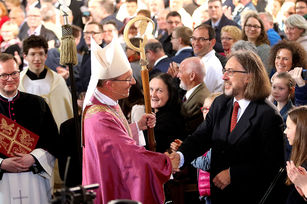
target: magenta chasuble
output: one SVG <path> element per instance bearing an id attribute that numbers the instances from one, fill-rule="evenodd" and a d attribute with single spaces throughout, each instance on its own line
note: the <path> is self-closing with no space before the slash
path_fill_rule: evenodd
<path id="1" fill-rule="evenodd" d="M 131 132 L 127 124 L 123 119 L 120 112 L 116 111 L 117 106 L 109 106 L 101 103 L 93 96 L 91 106 L 86 108 L 83 123 L 84 146 L 83 149 L 83 166 L 82 185 L 97 183 L 100 185 L 99 189 L 95 190 L 96 194 L 95 204 L 107 204 L 108 201 L 116 199 L 129 199 L 139 201 L 145 204 L 157 204 L 164 203 L 164 197 L 163 184 L 170 178 L 171 170 L 171 163 L 168 157 L 164 154 L 148 151 L 143 147 L 138 146 L 133 138 L 138 138 L 135 124 L 130 124 Z"/>

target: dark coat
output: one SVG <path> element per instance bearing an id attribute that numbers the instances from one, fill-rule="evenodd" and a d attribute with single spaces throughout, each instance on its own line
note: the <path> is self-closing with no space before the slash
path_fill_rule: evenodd
<path id="1" fill-rule="evenodd" d="M 284 164 L 283 141 L 283 121 L 277 110 L 273 108 L 272 104 L 266 100 L 264 101 L 251 101 L 232 132 L 230 134 L 230 123 L 233 106 L 233 98 L 222 95 L 215 99 L 205 120 L 192 135 L 187 138 L 178 151 L 183 152 L 185 164 L 189 164 L 192 160 L 208 151 L 210 147 L 212 148 L 210 178 L 211 180 L 211 192 L 212 204 L 239 203 L 246 203 L 253 204 L 259 202 L 278 171 Z M 212 181 L 215 176 L 222 171 L 229 168 L 230 170 L 231 183 L 222 191 L 214 185 Z M 280 199 L 274 196 L 271 203 L 281 203 L 273 199 Z"/>
<path id="2" fill-rule="evenodd" d="M 172 57 L 171 56 L 171 60 L 179 64 L 185 59 L 189 57 L 195 56 L 194 55 L 194 53 L 192 48 L 190 49 L 186 49 L 181 51 L 179 54 Z"/>
<path id="3" fill-rule="evenodd" d="M 159 61 L 154 67 L 154 69 L 157 69 L 164 73 L 165 73 L 167 72 L 171 62 L 173 61 L 171 59 L 167 57 L 168 58 L 165 58 Z"/>
<path id="4" fill-rule="evenodd" d="M 51 40 L 54 40 L 55 42 L 55 47 L 59 47 L 60 46 L 60 42 L 58 38 L 57 37 L 54 32 L 44 27 L 44 25 L 41 26 L 40 36 L 46 39 L 47 42 Z M 20 40 L 23 40 L 29 37 L 29 36 L 28 32 L 29 28 L 28 24 L 25 22 L 21 28 L 18 36 Z"/>
<path id="5" fill-rule="evenodd" d="M 215 29 L 216 37 L 216 43 L 214 47 L 214 50 L 219 53 L 224 52 L 221 42 L 221 31 L 224 26 L 229 25 L 233 25 L 238 27 L 239 28 L 241 27 L 236 23 L 233 21 L 229 19 L 223 14 L 223 16 L 221 18 L 218 26 L 213 29 Z M 204 23 L 210 25 L 212 26 L 210 18 L 209 20 Z"/>

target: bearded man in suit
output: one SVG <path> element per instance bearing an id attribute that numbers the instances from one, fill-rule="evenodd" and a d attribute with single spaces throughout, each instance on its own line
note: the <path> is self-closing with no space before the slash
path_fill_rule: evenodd
<path id="1" fill-rule="evenodd" d="M 251 51 L 245 51 L 243 52 L 236 52 L 231 55 L 223 71 L 224 89 L 224 94 L 216 98 L 207 114 L 206 119 L 191 136 L 186 139 L 177 152 L 170 154 L 174 168 L 173 171 L 178 171 L 178 167 L 188 164 L 194 159 L 212 148 L 210 176 L 211 186 L 211 198 L 212 204 L 227 203 L 259 203 L 280 168 L 284 165 L 283 146 L 282 119 L 278 112 L 266 98 L 270 93 L 270 82 L 265 69 L 259 57 Z M 280 203 L 279 200 L 280 195 L 271 195 L 268 203 Z"/>

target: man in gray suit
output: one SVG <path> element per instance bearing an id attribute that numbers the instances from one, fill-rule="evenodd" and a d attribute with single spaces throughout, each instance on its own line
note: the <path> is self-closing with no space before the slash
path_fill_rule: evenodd
<path id="1" fill-rule="evenodd" d="M 191 57 L 186 59 L 180 64 L 179 71 L 177 76 L 180 80 L 180 88 L 181 88 L 187 91 L 183 98 L 183 102 L 181 112 L 184 118 L 185 122 L 185 128 L 186 134 L 191 134 L 203 120 L 202 113 L 200 109 L 202 107 L 204 100 L 210 93 L 203 81 L 203 79 L 205 76 L 205 67 L 200 58 L 196 57 Z"/>

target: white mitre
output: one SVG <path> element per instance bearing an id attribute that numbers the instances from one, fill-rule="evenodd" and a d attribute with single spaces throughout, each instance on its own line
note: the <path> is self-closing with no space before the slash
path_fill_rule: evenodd
<path id="1" fill-rule="evenodd" d="M 132 70 L 130 64 L 124 51 L 120 44 L 119 39 L 114 37 L 112 41 L 106 46 L 102 48 L 97 44 L 93 38 L 91 38 L 91 76 L 90 80 L 85 97 L 83 109 L 87 106 L 96 88 L 99 79 L 110 79 L 115 78 L 123 74 L 124 74 L 130 70 Z"/>

